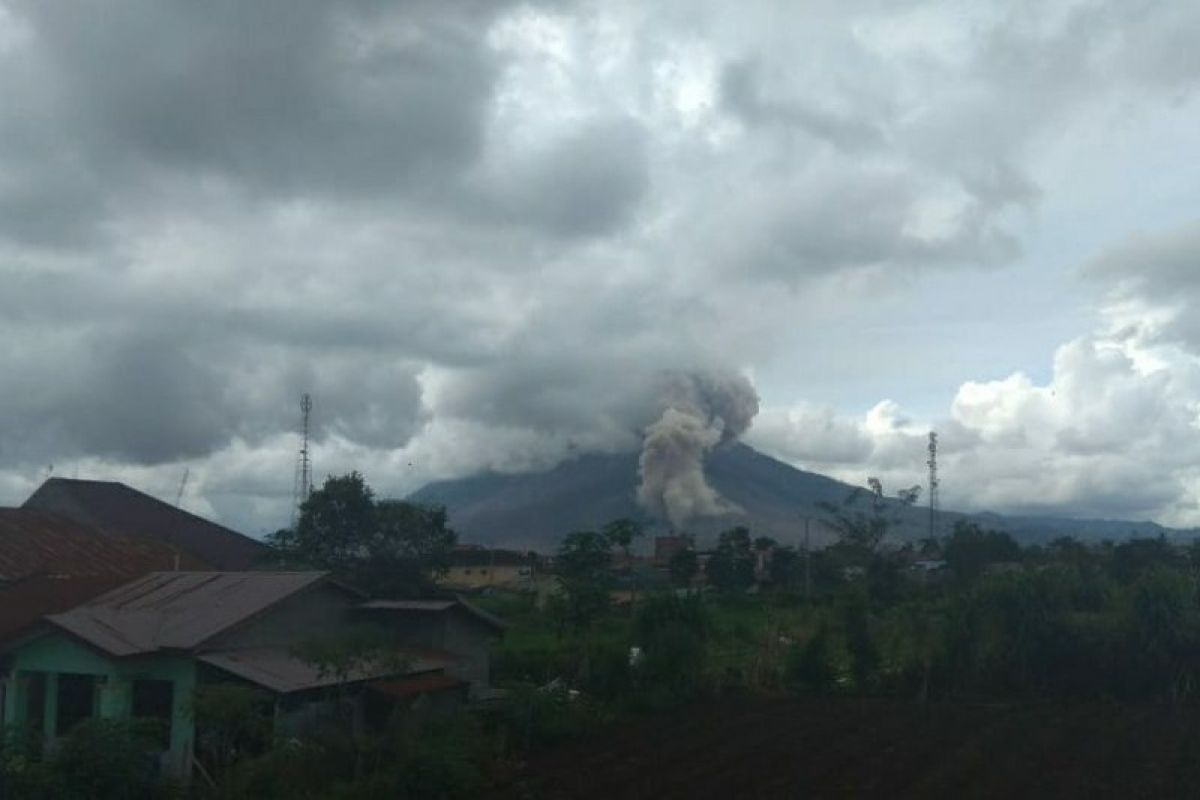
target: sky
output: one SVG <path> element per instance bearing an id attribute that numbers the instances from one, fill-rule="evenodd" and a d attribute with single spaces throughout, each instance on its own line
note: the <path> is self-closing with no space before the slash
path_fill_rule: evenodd
<path id="1" fill-rule="evenodd" d="M 684 1 L 266 0 L 251 2 L 0 0 L 0 503 L 18 504 L 49 475 L 120 480 L 174 502 L 186 472 L 180 505 L 257 535 L 289 523 L 302 393 L 312 393 L 315 479 L 359 469 L 380 495 L 400 496 L 434 479 L 546 468 L 578 453 L 634 450 L 660 412 L 663 374 L 741 375 L 756 388 L 760 409 L 743 439 L 786 462 L 858 483 L 873 475 L 894 489 L 923 481 L 927 431 L 938 430 L 944 507 L 1156 520 L 1167 525 L 1200 526 L 1200 47 L 1200 4 L 1119 0 L 1082 2 Z"/>

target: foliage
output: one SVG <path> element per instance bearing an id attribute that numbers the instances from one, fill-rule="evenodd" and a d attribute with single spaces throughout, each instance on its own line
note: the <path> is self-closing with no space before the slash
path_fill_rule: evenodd
<path id="1" fill-rule="evenodd" d="M 447 569 L 457 536 L 448 526 L 445 508 L 427 507 L 396 500 L 376 500 L 374 493 L 359 473 L 352 472 L 346 475 L 328 477 L 320 489 L 313 491 L 303 505 L 296 527 L 279 531 L 267 538 L 284 562 L 331 570 L 375 596 L 403 596 L 427 590 L 435 577 Z"/>
<path id="2" fill-rule="evenodd" d="M 607 608 L 610 602 L 610 590 L 612 585 L 611 566 L 611 554 L 612 540 L 603 534 L 587 531 L 570 533 L 559 547 L 555 561 L 558 579 L 567 603 L 563 610 L 565 623 L 577 629 L 587 629 Z"/>
<path id="3" fill-rule="evenodd" d="M 396 673 L 403 671 L 406 665 L 406 659 L 398 653 L 396 640 L 386 630 L 374 625 L 363 623 L 338 630 L 332 634 L 310 638 L 293 648 L 293 654 L 315 667 L 322 678 L 332 678 L 343 684 L 355 674 L 372 670 Z"/>
<path id="4" fill-rule="evenodd" d="M 47 758 L 42 759 L 26 748 L 28 741 L 19 733 L 9 731 L 0 750 L 0 796 L 14 800 L 154 800 L 182 796 L 179 788 L 159 774 L 158 759 L 160 731 L 156 724 L 146 720 L 124 721 L 91 719 L 76 725 Z"/>
<path id="5" fill-rule="evenodd" d="M 698 557 L 694 549 L 690 547 L 686 547 L 673 554 L 669 562 L 668 569 L 673 585 L 682 588 L 691 587 L 699 571 Z"/>
<path id="6" fill-rule="evenodd" d="M 869 478 L 869 491 L 857 487 L 839 505 L 822 501 L 816 505 L 829 514 L 828 524 L 835 530 L 843 547 L 850 555 L 854 564 L 865 567 L 883 542 L 890 527 L 898 521 L 897 510 L 914 504 L 919 497 L 920 487 L 916 486 L 898 493 L 896 500 L 890 501 L 885 497 L 882 485 L 878 479 Z M 865 496 L 869 505 L 865 511 L 858 505 Z"/>
<path id="7" fill-rule="evenodd" d="M 706 565 L 706 573 L 709 583 L 715 588 L 722 591 L 743 591 L 754 584 L 755 557 L 752 551 L 750 532 L 747 528 L 739 526 L 719 534 L 717 546 Z"/>
<path id="8" fill-rule="evenodd" d="M 262 752 L 269 746 L 271 734 L 271 697 L 253 686 L 228 682 L 200 685 L 193 696 L 191 713 L 197 736 L 196 751 L 215 779 L 222 780 L 237 759 L 249 754 Z"/>
<path id="9" fill-rule="evenodd" d="M 701 685 L 706 667 L 708 638 L 712 627 L 707 608 L 699 596 L 679 597 L 673 594 L 659 594 L 647 597 L 639 606 L 633 623 L 634 639 L 641 653 L 641 659 L 637 665 L 637 677 L 644 687 L 652 690 L 656 702 L 674 702 L 687 697 Z"/>
<path id="10" fill-rule="evenodd" d="M 1007 533 L 982 529 L 977 523 L 958 519 L 954 526 L 953 532 L 943 546 L 944 557 L 951 572 L 960 580 L 973 580 L 979 577 L 989 564 L 1019 561 L 1021 556 L 1020 545 Z"/>
<path id="11" fill-rule="evenodd" d="M 538 687 L 528 684 L 516 684 L 509 687 L 507 694 L 493 713 L 493 722 L 500 729 L 507 744 L 519 750 L 524 750 L 581 736 L 591 730 L 606 717 L 604 711 L 586 697 L 573 693 L 563 684 Z"/>
<path id="12" fill-rule="evenodd" d="M 823 625 L 806 642 L 792 644 L 787 653 L 784 666 L 784 684 L 793 691 L 809 693 L 821 693 L 831 691 L 836 688 L 838 672 L 837 667 L 837 659 L 833 637 L 829 627 Z"/>

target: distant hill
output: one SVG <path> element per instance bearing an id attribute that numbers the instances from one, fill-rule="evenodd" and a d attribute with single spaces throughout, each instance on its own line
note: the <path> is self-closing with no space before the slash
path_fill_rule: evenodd
<path id="1" fill-rule="evenodd" d="M 445 505 L 462 541 L 542 551 L 552 550 L 565 534 L 575 530 L 594 529 L 614 518 L 631 517 L 642 521 L 651 533 L 667 533 L 665 523 L 648 518 L 636 502 L 639 454 L 582 455 L 543 472 L 520 474 L 485 473 L 463 479 L 431 483 L 411 495 L 409 500 Z M 839 503 L 855 488 L 828 477 L 794 468 L 739 442 L 710 452 L 704 468 L 711 486 L 746 512 L 698 521 L 687 527 L 703 545 L 712 541 L 720 531 L 739 524 L 747 525 L 755 535 L 767 535 L 783 543 L 798 544 L 804 537 L 804 517 L 811 518 L 811 540 L 814 547 L 830 542 L 833 534 L 819 521 L 826 515 L 816 506 L 820 501 Z M 1008 517 L 989 513 L 973 515 L 985 527 L 1008 530 L 1024 542 L 1047 541 L 1063 534 L 1096 539 L 1183 534 L 1151 523 L 1067 519 L 1051 517 Z M 893 532 L 898 539 L 918 539 L 928 534 L 928 510 L 918 507 L 897 510 L 902 520 Z M 946 533 L 963 514 L 943 511 L 939 528 Z M 905 487 L 887 486 L 889 492 Z"/>

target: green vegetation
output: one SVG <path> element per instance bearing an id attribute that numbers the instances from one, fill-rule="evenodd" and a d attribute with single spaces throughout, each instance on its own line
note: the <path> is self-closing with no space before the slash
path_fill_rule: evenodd
<path id="1" fill-rule="evenodd" d="M 493 652 L 492 677 L 504 697 L 483 708 L 451 715 L 426 713 L 420 703 L 401 706 L 386 723 L 367 733 L 331 723 L 301 739 L 272 740 L 263 699 L 252 692 L 211 687 L 196 700 L 195 711 L 213 775 L 193 783 L 192 794 L 223 798 L 476 797 L 512 782 L 515 764 L 532 752 L 641 716 L 653 716 L 700 701 L 737 702 L 746 698 L 869 696 L 890 702 L 1010 700 L 1187 702 L 1195 699 L 1200 671 L 1200 547 L 1182 548 L 1162 538 L 1090 545 L 1069 538 L 1023 548 L 1005 534 L 960 521 L 948 537 L 896 547 L 886 539 L 895 505 L 883 502 L 878 484 L 829 511 L 841 540 L 819 552 L 801 553 L 739 527 L 721 534 L 711 554 L 676 554 L 653 589 L 634 575 L 627 555 L 641 531 L 626 521 L 565 536 L 555 560 L 560 592 L 547 598 L 515 594 L 483 595 L 478 602 L 513 624 Z M 170 797 L 173 787 L 152 783 L 136 730 L 81 727 L 51 757 L 43 759 L 19 736 L 9 736 L 0 750 L 0 795 L 7 797 Z M 354 475 L 328 482 L 300 527 L 379 519 L 369 492 Z M 332 642 L 315 641 L 305 656 L 334 674 L 347 674 L 360 660 L 379 658 L 378 641 L 369 631 Z M 447 539 L 440 535 L 412 540 L 441 542 L 426 553 L 411 543 L 396 551 L 425 571 Z M 339 545 L 316 554 L 355 572 L 353 536 L 345 532 Z M 639 586 L 630 603 L 613 603 L 614 589 Z M 324 504 L 336 494 L 347 502 L 336 515 Z M 403 530 L 425 529 L 408 515 Z"/>
<path id="2" fill-rule="evenodd" d="M 445 508 L 423 506 L 392 499 L 378 500 L 359 472 L 352 472 L 346 475 L 328 477 L 321 488 L 314 490 L 302 506 L 295 528 L 279 530 L 267 538 L 278 560 L 285 565 L 330 570 L 374 597 L 410 596 L 431 590 L 435 577 L 445 572 L 458 537 L 447 525 Z"/>

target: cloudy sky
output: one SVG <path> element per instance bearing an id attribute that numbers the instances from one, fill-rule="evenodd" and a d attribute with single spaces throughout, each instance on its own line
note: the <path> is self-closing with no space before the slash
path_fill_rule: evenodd
<path id="1" fill-rule="evenodd" d="M 521 470 L 550 465 L 575 452 L 630 450 L 657 413 L 654 385 L 664 369 L 742 373 L 756 385 L 763 406 L 746 439 L 783 460 L 859 482 L 871 474 L 904 486 L 922 479 L 926 431 L 942 433 L 945 506 L 1200 522 L 1200 3 L 1109 0 L 1086 2 L 729 2 L 690 0 L 513 3 L 490 0 L 188 2 L 184 0 L 0 0 L 0 503 L 18 503 L 47 475 L 120 479 L 169 499 L 190 468 L 183 506 L 259 534 L 288 522 L 301 392 L 313 393 L 317 477 L 357 467 L 385 495 L 481 469 Z"/>

